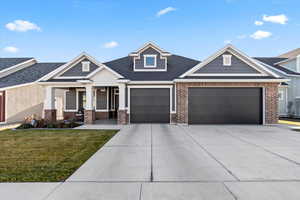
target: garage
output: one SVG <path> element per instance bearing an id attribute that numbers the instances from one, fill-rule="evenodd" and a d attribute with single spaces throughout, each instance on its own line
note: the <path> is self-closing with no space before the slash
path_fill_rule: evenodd
<path id="1" fill-rule="evenodd" d="M 130 88 L 130 122 L 133 123 L 170 123 L 170 88 Z"/>
<path id="2" fill-rule="evenodd" d="M 188 88 L 188 123 L 191 124 L 262 124 L 262 113 L 263 108 L 262 103 L 263 102 L 262 95 L 262 88 L 224 88 L 220 87 L 216 88 L 211 87 L 205 88 Z"/>

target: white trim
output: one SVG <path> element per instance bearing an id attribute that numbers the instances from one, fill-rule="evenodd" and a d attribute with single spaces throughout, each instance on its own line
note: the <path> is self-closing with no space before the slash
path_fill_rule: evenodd
<path id="1" fill-rule="evenodd" d="M 227 74 L 215 73 L 216 74 L 212 73 L 195 73 L 188 75 L 191 76 L 224 76 L 222 77 L 231 76 L 250 76 L 248 77 L 257 76 L 267 76 L 264 74 L 251 74 L 235 73 L 225 73 Z"/>
<path id="2" fill-rule="evenodd" d="M 7 76 L 12 73 L 17 72 L 15 71 L 14 71 L 10 73 L 8 73 L 4 75 L 1 74 L 7 72 L 8 72 L 14 69 L 17 69 L 17 71 L 28 67 L 32 65 L 37 63 L 37 60 L 35 58 L 31 58 L 31 59 L 25 61 L 12 66 L 4 69 L 0 71 L 0 78 Z M 21 68 L 18 68 L 19 67 Z"/>
<path id="3" fill-rule="evenodd" d="M 172 112 L 172 100 L 173 96 L 172 92 L 173 93 L 172 89 L 173 85 L 156 85 L 158 86 L 150 85 L 152 86 L 148 85 L 129 85 L 127 86 L 128 90 L 127 103 L 128 101 L 127 108 L 127 112 L 129 116 L 129 124 L 130 122 L 130 90 L 136 88 L 165 88 L 170 90 L 170 114 L 171 114 L 176 112 Z M 170 117 L 170 124 L 171 122 L 171 115 Z"/>
<path id="4" fill-rule="evenodd" d="M 277 71 L 277 72 L 287 76 L 296 77 L 300 77 L 300 75 L 291 74 L 285 73 L 287 72 L 281 71 L 281 70 L 274 67 L 258 60 L 257 61 L 263 65 L 264 65 L 270 68 L 275 71 Z M 287 69 L 293 72 L 297 73 L 297 72 L 291 69 Z M 286 69 L 284 66 L 280 65 L 279 66 Z"/>
<path id="5" fill-rule="evenodd" d="M 110 71 L 114 74 L 119 78 L 124 78 L 124 77 L 107 66 L 101 63 L 91 56 L 85 52 L 82 52 L 82 53 L 67 63 L 61 66 L 55 70 L 49 73 L 40 79 L 41 80 L 48 80 L 53 77 L 58 76 L 59 76 L 59 74 L 63 73 L 64 70 L 68 70 L 69 69 L 81 61 L 85 58 L 86 58 L 92 62 L 97 65 L 101 68 L 104 68 Z M 83 77 L 86 77 L 90 75 L 90 74 L 86 76 Z M 77 76 L 80 77 L 82 76 Z M 65 76 L 64 78 L 66 78 Z"/>
<path id="6" fill-rule="evenodd" d="M 145 54 L 143 55 L 144 59 L 144 68 L 156 68 L 157 66 L 157 55 L 153 54 Z M 147 59 L 148 58 L 154 58 L 154 65 L 147 65 L 146 61 Z"/>
<path id="7" fill-rule="evenodd" d="M 82 72 L 90 72 L 90 61 L 83 61 L 81 62 L 82 64 Z"/>
<path id="8" fill-rule="evenodd" d="M 35 82 L 29 82 L 31 83 L 27 83 L 18 85 L 12 86 L 1 88 L 0 87 L 0 91 L 3 91 L 16 88 L 21 87 L 27 86 L 35 84 Z"/>
<path id="9" fill-rule="evenodd" d="M 95 104 L 95 111 L 98 112 L 108 112 L 109 110 L 109 87 L 105 86 L 102 88 L 105 88 L 106 92 L 106 109 L 97 109 L 97 103 L 98 105 L 97 96 L 97 90 L 101 90 L 101 88 L 95 88 L 95 97 L 96 95 L 95 99 L 96 103 Z"/>
<path id="10" fill-rule="evenodd" d="M 278 65 L 289 62 L 297 58 L 295 57 L 291 57 L 293 58 L 288 58 L 279 62 L 275 63 L 274 64 L 274 65 Z"/>
<path id="11" fill-rule="evenodd" d="M 76 109 L 71 110 L 73 109 L 66 109 L 67 104 L 66 97 L 66 93 L 70 91 L 71 90 L 65 90 L 64 93 L 64 112 L 78 112 L 78 98 L 77 89 L 75 88 L 74 87 L 75 91 L 76 105 Z"/>
<path id="12" fill-rule="evenodd" d="M 224 54 L 223 57 L 223 66 L 231 66 L 232 64 L 232 55 L 230 54 Z M 228 63 L 225 62 L 228 61 Z"/>
<path id="13" fill-rule="evenodd" d="M 286 82 L 291 80 L 289 79 L 175 79 L 174 82 L 276 82 L 280 83 L 281 82 Z"/>
<path id="14" fill-rule="evenodd" d="M 155 84 L 172 84 L 175 82 L 171 81 L 131 81 L 127 83 L 130 84 L 152 84 L 150 85 Z"/>
<path id="15" fill-rule="evenodd" d="M 144 45 L 134 52 L 129 54 L 129 56 L 137 56 L 146 49 L 150 47 L 151 47 L 157 51 L 161 54 L 163 54 L 164 56 L 168 56 L 172 55 L 168 52 L 167 52 L 154 43 L 153 42 L 149 42 L 145 44 Z"/>
<path id="16" fill-rule="evenodd" d="M 275 73 L 270 70 L 259 63 L 254 59 L 248 56 L 242 52 L 240 51 L 232 45 L 230 43 L 223 48 L 218 51 L 214 54 L 198 64 L 194 67 L 181 75 L 180 74 L 180 78 L 182 78 L 186 76 L 188 76 L 206 65 L 227 51 L 229 52 L 243 61 L 258 71 L 264 74 L 267 73 L 277 78 L 279 78 L 279 76 Z"/>

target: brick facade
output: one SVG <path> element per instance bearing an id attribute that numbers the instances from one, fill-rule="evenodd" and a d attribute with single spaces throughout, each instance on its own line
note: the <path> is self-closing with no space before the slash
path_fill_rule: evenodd
<path id="1" fill-rule="evenodd" d="M 48 122 L 56 122 L 57 118 L 56 113 L 56 109 L 52 109 L 50 110 L 44 110 L 45 114 L 45 120 Z"/>
<path id="2" fill-rule="evenodd" d="M 129 119 L 129 117 L 127 113 L 127 110 L 118 110 L 118 124 L 124 125 L 128 123 Z"/>
<path id="3" fill-rule="evenodd" d="M 188 88 L 191 87 L 261 87 L 265 88 L 265 114 L 264 112 L 265 120 L 265 124 L 273 124 L 277 123 L 278 117 L 278 83 L 241 83 L 243 82 L 237 83 L 202 83 L 198 82 L 200 83 L 176 83 L 177 101 L 177 123 L 182 123 L 187 124 L 188 122 Z"/>
<path id="4" fill-rule="evenodd" d="M 177 122 L 177 114 L 175 113 L 171 113 L 170 116 L 171 124 L 176 124 Z"/>
<path id="5" fill-rule="evenodd" d="M 93 124 L 95 120 L 95 111 L 93 110 L 85 110 L 84 113 L 84 123 L 87 124 Z"/>
<path id="6" fill-rule="evenodd" d="M 109 119 L 109 112 L 108 111 L 106 112 L 95 112 L 95 118 L 96 120 Z"/>
<path id="7" fill-rule="evenodd" d="M 63 114 L 63 118 L 66 120 L 76 120 L 76 112 L 64 112 Z"/>

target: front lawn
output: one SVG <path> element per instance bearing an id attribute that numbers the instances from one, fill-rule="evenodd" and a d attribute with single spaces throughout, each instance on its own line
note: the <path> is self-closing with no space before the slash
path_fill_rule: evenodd
<path id="1" fill-rule="evenodd" d="M 0 182 L 47 182 L 62 181 L 66 179 L 88 159 L 92 155 L 106 143 L 111 137 L 115 135 L 117 131 L 113 130 L 68 130 L 19 130 L 15 131 L 11 130 L 0 131 Z"/>

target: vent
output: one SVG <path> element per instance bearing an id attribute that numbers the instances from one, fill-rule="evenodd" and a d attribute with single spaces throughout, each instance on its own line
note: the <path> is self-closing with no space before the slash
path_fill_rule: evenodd
<path id="1" fill-rule="evenodd" d="M 83 61 L 82 64 L 82 72 L 89 72 L 90 70 L 90 62 L 88 61 Z"/>
<path id="2" fill-rule="evenodd" d="M 223 55 L 223 66 L 231 66 L 231 57 L 233 56 L 229 55 Z"/>
<path id="3" fill-rule="evenodd" d="M 296 59 L 297 65 L 296 63 L 297 67 L 296 65 L 297 69 L 297 72 L 300 73 L 300 55 L 298 55 Z"/>

